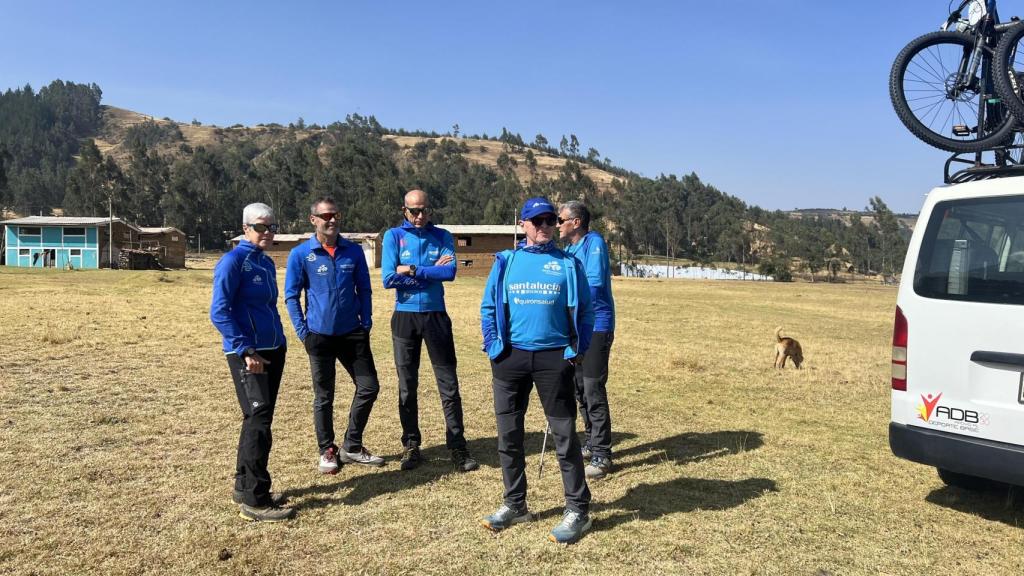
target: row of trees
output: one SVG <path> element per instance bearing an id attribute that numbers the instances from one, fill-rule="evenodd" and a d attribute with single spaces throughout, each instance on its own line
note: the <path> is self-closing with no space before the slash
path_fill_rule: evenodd
<path id="1" fill-rule="evenodd" d="M 644 178 L 617 168 L 611 188 L 598 186 L 586 173 L 588 165 L 607 168 L 611 161 L 592 149 L 582 155 L 577 136 L 564 137 L 556 150 L 539 133 L 530 145 L 504 128 L 498 140 L 505 144 L 495 169 L 466 159 L 470 149 L 464 139 L 444 138 L 423 141 L 405 152 L 384 135 L 391 133 L 374 118 L 357 115 L 314 131 L 305 131 L 293 124 L 270 145 L 248 137 L 233 137 L 217 147 L 189 147 L 175 124 L 147 122 L 131 127 L 121 140 L 128 155 L 119 162 L 104 156 L 92 139 L 101 128 L 99 87 L 56 82 L 34 94 L 30 87 L 0 94 L 0 205 L 33 214 L 60 205 L 68 215 L 104 215 L 110 202 L 116 214 L 146 225 L 173 225 L 202 240 L 206 248 L 223 247 L 225 239 L 239 233 L 241 208 L 253 200 L 272 204 L 285 231 L 307 231 L 308 206 L 319 195 L 333 195 L 344 208 L 342 227 L 355 231 L 380 231 L 399 221 L 402 196 L 410 188 L 421 188 L 431 195 L 437 223 L 492 224 L 513 222 L 524 198 L 541 195 L 556 201 L 584 199 L 595 213 L 594 227 L 605 233 L 617 249 L 615 257 L 649 256 L 758 264 L 778 271 L 794 261 L 809 272 L 850 267 L 862 272 L 898 270 L 905 247 L 905 232 L 880 198 L 871 198 L 872 223 L 815 218 L 793 219 L 785 213 L 761 210 L 702 182 L 696 174 Z M 565 158 L 562 168 L 551 176 L 537 169 L 537 157 L 543 153 Z M 522 161 L 530 178 L 521 181 L 517 169 Z"/>

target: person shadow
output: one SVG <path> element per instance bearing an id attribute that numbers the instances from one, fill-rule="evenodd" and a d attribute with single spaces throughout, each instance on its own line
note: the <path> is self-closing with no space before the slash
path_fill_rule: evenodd
<path id="1" fill-rule="evenodd" d="M 764 444 L 763 436 L 760 432 L 745 430 L 736 431 L 688 432 L 615 451 L 612 457 L 619 468 L 635 467 L 666 462 L 681 464 L 697 463 L 705 460 L 732 455 L 760 448 Z"/>
<path id="2" fill-rule="evenodd" d="M 924 498 L 927 502 L 966 514 L 977 516 L 986 520 L 1000 522 L 1013 527 L 1020 527 L 1024 521 L 1024 488 L 993 481 L 979 481 L 976 487 L 970 489 L 951 486 L 943 486 L 932 491 Z"/>
<path id="3" fill-rule="evenodd" d="M 284 492 L 290 498 L 317 495 L 324 495 L 302 503 L 301 508 L 315 508 L 331 505 L 338 502 L 338 498 L 327 495 L 348 491 L 339 501 L 347 505 L 358 505 L 379 497 L 433 482 L 450 474 L 458 474 L 450 460 L 450 453 L 444 444 L 423 447 L 420 452 L 424 462 L 416 469 L 407 472 L 400 469 L 398 459 L 394 457 L 389 458 L 385 466 L 379 469 L 350 464 L 344 465 L 338 475 L 345 478 L 339 482 L 312 485 Z M 554 441 L 550 434 L 544 446 L 544 431 L 526 432 L 524 439 L 524 446 L 528 469 L 537 466 L 539 453 L 544 449 L 545 467 L 557 474 L 558 466 L 554 450 Z M 471 456 L 483 467 L 499 468 L 497 437 L 475 439 L 467 441 L 467 448 Z M 635 433 L 615 433 L 616 441 L 623 441 L 635 438 Z"/>
<path id="4" fill-rule="evenodd" d="M 602 530 L 609 530 L 621 524 L 637 520 L 652 521 L 670 514 L 690 512 L 696 510 L 723 510 L 735 507 L 768 493 L 778 492 L 776 481 L 765 478 L 749 478 L 737 481 L 680 477 L 658 483 L 642 484 L 629 489 L 625 495 L 616 500 L 594 506 L 599 510 L 618 510 L 613 514 L 601 518 L 594 526 Z"/>

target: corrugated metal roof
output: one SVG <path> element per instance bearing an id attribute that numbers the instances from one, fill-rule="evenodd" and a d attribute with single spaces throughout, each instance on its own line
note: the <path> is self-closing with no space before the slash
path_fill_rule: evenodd
<path id="1" fill-rule="evenodd" d="M 525 234 L 523 228 L 517 225 L 456 225 L 442 224 L 436 226 L 448 231 L 453 234 L 472 235 L 486 234 L 505 235 L 517 234 L 521 235 Z"/>
<path id="2" fill-rule="evenodd" d="M 274 240 L 280 242 L 295 242 L 307 240 L 313 236 L 313 231 L 301 234 L 291 234 L 281 233 L 275 234 Z M 379 235 L 375 233 L 341 233 L 342 237 L 349 240 L 362 240 L 375 238 Z M 244 237 L 244 235 L 239 235 L 231 239 L 231 242 L 240 242 Z"/>
<path id="3" fill-rule="evenodd" d="M 36 226 L 72 226 L 95 225 L 103 225 L 109 223 L 110 219 L 106 217 L 56 217 L 31 216 L 27 217 L 3 221 L 0 224 L 6 224 Z M 140 228 L 119 218 L 114 218 L 113 222 L 119 222 L 139 232 Z"/>
<path id="4" fill-rule="evenodd" d="M 165 233 L 176 232 L 180 234 L 184 235 L 184 232 L 179 229 L 175 227 L 140 227 L 140 232 L 150 234 Z"/>

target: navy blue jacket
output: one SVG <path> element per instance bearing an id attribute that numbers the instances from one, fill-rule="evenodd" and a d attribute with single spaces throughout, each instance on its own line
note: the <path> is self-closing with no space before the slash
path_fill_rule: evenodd
<path id="1" fill-rule="evenodd" d="M 209 318 L 223 337 L 223 349 L 225 353 L 234 353 L 241 356 L 247 348 L 262 350 L 278 348 L 286 343 L 277 306 L 278 289 L 276 283 L 276 272 L 274 262 L 259 248 L 246 240 L 241 240 L 238 246 L 223 256 L 215 267 L 213 281 L 213 291 Z"/>
<path id="2" fill-rule="evenodd" d="M 389 229 L 384 235 L 382 254 L 382 278 L 385 289 L 396 289 L 396 311 L 419 312 L 444 312 L 445 308 L 443 282 L 454 280 L 456 273 L 455 249 L 453 239 L 450 233 L 429 223 L 423 228 L 417 228 L 406 220 L 401 227 Z M 395 273 L 398 265 L 416 265 L 415 277 Z M 453 256 L 453 261 L 445 265 L 435 265 L 436 261 L 445 254 Z"/>
<path id="3" fill-rule="evenodd" d="M 496 254 L 494 264 L 488 278 L 481 305 L 481 327 L 483 339 L 483 349 L 491 359 L 497 358 L 509 344 L 510 325 L 505 297 L 505 280 L 508 267 L 514 265 L 516 250 L 506 250 Z M 587 281 L 580 264 L 575 257 L 555 248 L 553 255 L 562 258 L 567 277 L 567 306 L 571 321 L 570 341 L 563 354 L 563 358 L 570 359 L 586 352 L 590 345 L 594 323 L 594 312 Z"/>
<path id="4" fill-rule="evenodd" d="M 346 334 L 360 328 L 369 331 L 372 326 L 372 294 L 368 267 L 361 246 L 338 236 L 334 258 L 322 246 L 315 235 L 309 241 L 293 248 L 289 255 L 286 271 L 285 301 L 294 329 L 302 341 L 310 331 L 329 336 Z M 305 311 L 300 303 L 300 295 L 305 291 Z"/>

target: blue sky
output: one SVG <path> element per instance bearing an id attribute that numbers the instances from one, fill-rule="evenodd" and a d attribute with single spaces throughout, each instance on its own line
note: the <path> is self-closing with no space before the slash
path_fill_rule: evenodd
<path id="1" fill-rule="evenodd" d="M 896 211 L 917 212 L 926 191 L 941 183 L 945 154 L 916 140 L 900 123 L 889 104 L 887 82 L 892 59 L 911 38 L 936 29 L 948 12 L 946 0 L 869 0 L 861 2 L 794 0 L 579 2 L 188 2 L 65 2 L 0 0 L 0 87 L 41 86 L 54 79 L 98 83 L 105 103 L 160 117 L 222 125 L 304 121 L 326 124 L 353 112 L 376 116 L 386 127 L 446 131 L 457 122 L 465 133 L 498 134 L 503 126 L 531 141 L 539 131 L 556 144 L 562 134 L 576 133 L 584 150 L 592 146 L 619 166 L 647 175 L 697 173 L 703 180 L 747 202 L 771 209 L 865 207 L 870 196 L 879 195 Z M 1002 7 L 1007 18 L 1016 5 Z"/>

